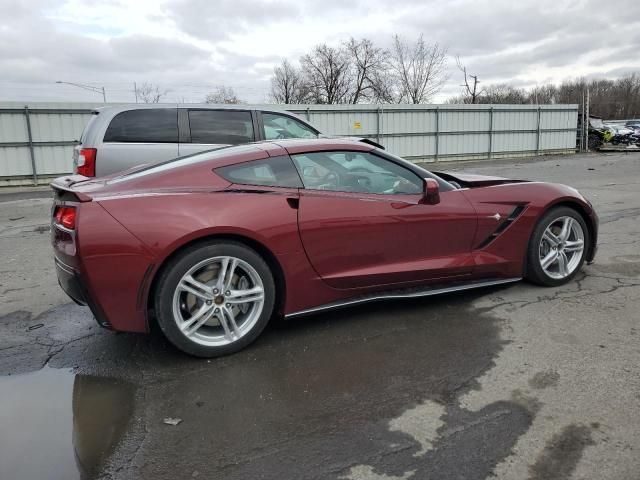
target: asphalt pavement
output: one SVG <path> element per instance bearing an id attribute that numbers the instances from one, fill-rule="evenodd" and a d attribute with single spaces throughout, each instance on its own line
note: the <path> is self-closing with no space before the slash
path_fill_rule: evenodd
<path id="1" fill-rule="evenodd" d="M 560 288 L 544 288 L 525 283 L 416 300 L 391 301 L 271 324 L 254 345 L 232 356 L 211 360 L 193 359 L 175 350 L 156 330 L 149 335 L 117 334 L 97 327 L 87 308 L 72 304 L 56 284 L 48 232 L 50 197 L 43 189 L 0 191 L 0 479 L 321 479 L 531 479 L 639 479 L 640 470 L 640 154 L 616 153 L 439 165 L 434 170 L 453 170 L 571 184 L 592 200 L 601 218 L 600 245 L 596 260 L 571 283 Z"/>

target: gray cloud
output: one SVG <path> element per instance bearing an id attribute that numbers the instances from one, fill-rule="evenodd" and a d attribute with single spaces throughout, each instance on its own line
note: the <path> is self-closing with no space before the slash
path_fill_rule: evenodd
<path id="1" fill-rule="evenodd" d="M 216 1 L 204 0 L 176 0 L 165 7 L 167 15 L 172 18 L 180 29 L 194 37 L 213 41 L 226 39 L 229 35 L 243 33 L 255 27 L 285 19 L 292 21 L 301 13 L 297 3 L 284 0 L 276 0 L 263 3 L 259 3 L 252 0 L 220 0 Z"/>
<path id="2" fill-rule="evenodd" d="M 428 41 L 447 46 L 451 55 L 459 54 L 466 65 L 486 83 L 508 83 L 528 85 L 549 80 L 549 70 L 569 77 L 597 70 L 604 76 L 613 76 L 640 69 L 640 59 L 636 53 L 640 47 L 640 2 L 625 3 L 624 8 L 602 9 L 601 0 L 573 2 L 538 0 L 505 1 L 457 0 L 450 2 L 412 0 L 396 1 L 393 5 L 383 0 L 304 2 L 297 0 L 220 0 L 168 0 L 161 9 L 150 10 L 143 21 L 173 25 L 176 29 L 165 37 L 157 31 L 126 29 L 107 18 L 98 25 L 84 25 L 79 29 L 68 23 L 52 20 L 50 14 L 64 4 L 65 0 L 0 0 L 0 99 L 70 99 L 92 94 L 53 85 L 59 79 L 106 86 L 112 100 L 131 101 L 131 86 L 134 81 L 149 81 L 170 89 L 175 99 L 200 100 L 213 85 L 228 84 L 249 101 L 264 101 L 272 68 L 282 57 L 297 58 L 310 45 L 321 43 L 336 44 L 352 36 L 370 38 L 379 45 L 389 47 L 394 31 L 410 39 L 422 33 Z M 284 33 L 300 25 L 305 25 L 306 34 L 275 39 L 262 32 L 275 28 Z M 451 79 L 444 92 L 454 94 L 459 92 L 459 74 L 451 60 Z M 266 55 L 255 54 L 252 44 L 272 52 Z"/>

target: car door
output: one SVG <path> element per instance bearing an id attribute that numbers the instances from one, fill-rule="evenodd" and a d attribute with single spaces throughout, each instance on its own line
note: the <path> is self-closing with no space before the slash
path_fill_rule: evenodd
<path id="1" fill-rule="evenodd" d="M 337 288 L 355 288 L 368 286 L 398 284 L 471 275 L 474 266 L 471 245 L 477 221 L 474 209 L 461 192 L 453 190 L 441 193 L 439 205 L 422 204 L 424 180 L 403 166 L 369 152 L 333 151 L 296 154 L 291 155 L 305 187 L 301 192 L 298 219 L 301 238 L 309 260 L 320 277 L 331 286 Z"/>
<path id="2" fill-rule="evenodd" d="M 254 111 L 243 109 L 217 109 L 195 108 L 179 108 L 180 135 L 179 152 L 180 156 L 187 155 L 228 145 L 234 145 L 252 142 L 256 140 L 256 123 Z"/>

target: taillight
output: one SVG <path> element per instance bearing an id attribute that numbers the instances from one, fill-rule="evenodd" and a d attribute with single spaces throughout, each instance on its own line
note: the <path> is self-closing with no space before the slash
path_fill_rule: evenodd
<path id="1" fill-rule="evenodd" d="M 95 166 L 97 149 L 93 148 L 81 148 L 79 152 L 77 163 L 77 173 L 84 176 L 89 177 L 95 177 Z"/>
<path id="2" fill-rule="evenodd" d="M 56 207 L 55 214 L 55 221 L 60 225 L 68 229 L 73 230 L 75 229 L 76 221 L 76 207 L 71 207 L 62 206 Z"/>

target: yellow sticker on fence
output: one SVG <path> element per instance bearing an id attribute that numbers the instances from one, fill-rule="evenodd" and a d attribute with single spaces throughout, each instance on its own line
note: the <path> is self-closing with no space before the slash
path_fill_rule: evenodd
<path id="1" fill-rule="evenodd" d="M 362 127 L 361 122 L 360 122 L 357 121 L 353 123 L 353 128 L 356 129 L 361 129 Z"/>

